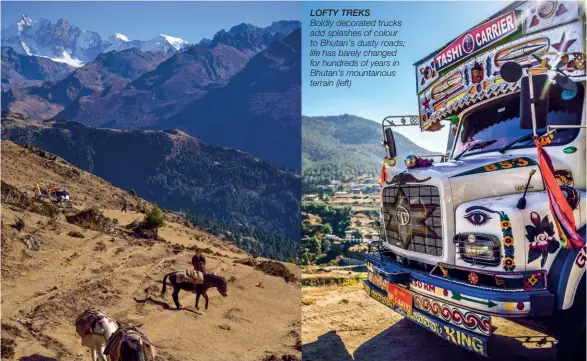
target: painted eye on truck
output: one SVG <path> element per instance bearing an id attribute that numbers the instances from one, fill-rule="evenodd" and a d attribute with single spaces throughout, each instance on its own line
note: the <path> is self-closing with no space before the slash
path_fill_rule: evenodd
<path id="1" fill-rule="evenodd" d="M 474 211 L 464 216 L 464 218 L 468 220 L 469 222 L 475 226 L 481 226 L 486 224 L 491 218 L 490 216 L 482 212 L 478 211 Z"/>

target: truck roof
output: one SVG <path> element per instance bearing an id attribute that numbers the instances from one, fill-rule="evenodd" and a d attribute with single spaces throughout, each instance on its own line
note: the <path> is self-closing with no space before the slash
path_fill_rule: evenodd
<path id="1" fill-rule="evenodd" d="M 433 55 L 452 43 L 464 34 L 473 29 L 479 25 L 484 23 L 497 17 L 507 12 L 512 10 L 520 5 L 527 1 L 514 1 L 514 2 L 506 6 L 501 10 L 489 17 L 481 21 L 472 27 L 463 32 L 443 45 L 436 49 L 413 64 L 414 66 L 418 66 L 428 59 Z"/>
<path id="2" fill-rule="evenodd" d="M 435 131 L 441 128 L 441 121 L 461 114 L 468 108 L 487 100 L 519 91 L 519 81 L 514 83 L 506 82 L 500 75 L 500 67 L 508 62 L 515 62 L 523 66 L 539 64 L 534 56 L 538 56 L 552 66 L 559 66 L 566 63 L 564 72 L 575 81 L 585 80 L 585 16 L 583 3 L 568 0 L 538 2 L 528 1 L 516 1 L 506 6 L 500 11 L 466 31 L 415 64 L 420 124 L 422 130 Z M 535 75 L 545 73 L 546 68 L 534 71 Z M 566 53 L 564 57 L 556 58 L 562 52 Z"/>

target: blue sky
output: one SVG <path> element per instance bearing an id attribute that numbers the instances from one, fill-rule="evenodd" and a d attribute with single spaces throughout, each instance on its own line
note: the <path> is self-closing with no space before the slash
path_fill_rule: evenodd
<path id="1" fill-rule="evenodd" d="M 148 40 L 161 33 L 180 38 L 193 43 L 198 42 L 204 37 L 210 38 L 218 31 L 244 22 L 259 26 L 269 26 L 273 21 L 284 20 L 301 20 L 301 4 L 294 2 L 115 2 L 10 2 L 2 1 L 1 6 L 3 28 L 19 20 L 23 13 L 34 19 L 45 18 L 54 22 L 60 18 L 66 19 L 69 23 L 77 26 L 84 30 L 97 31 L 104 39 L 117 32 L 124 34 L 130 39 Z"/>
<path id="2" fill-rule="evenodd" d="M 219 29 L 226 29 L 243 22 L 265 27 L 275 20 L 301 20 L 308 23 L 310 9 L 351 8 L 370 8 L 372 19 L 391 20 L 395 19 L 403 21 L 400 38 L 408 43 L 397 58 L 401 63 L 401 67 L 397 68 L 398 76 L 391 78 L 354 78 L 352 88 L 312 88 L 308 86 L 309 58 L 308 34 L 310 26 L 304 26 L 303 80 L 302 107 L 304 115 L 336 115 L 346 113 L 353 114 L 377 121 L 388 115 L 406 115 L 417 114 L 417 102 L 414 63 L 505 6 L 510 2 L 499 1 L 463 2 L 446 1 L 428 2 L 258 2 L 45 2 L 5 2 L 1 3 L 2 27 L 12 24 L 24 13 L 35 19 L 44 18 L 54 21 L 63 18 L 85 30 L 97 31 L 104 39 L 118 31 L 131 39 L 147 40 L 161 33 L 182 38 L 190 42 L 198 42 L 204 37 L 211 38 Z M 432 150 L 443 151 L 446 146 L 447 129 L 434 133 L 420 133 L 416 127 L 397 129 L 418 144 Z"/>
<path id="3" fill-rule="evenodd" d="M 418 115 L 415 70 L 413 64 L 509 4 L 501 1 L 465 2 L 444 1 L 440 2 L 405 2 L 303 2 L 303 40 L 302 111 L 304 115 L 314 116 L 321 115 L 337 115 L 346 113 L 356 115 L 379 122 L 387 115 Z M 406 40 L 406 47 L 399 48 L 397 59 L 401 64 L 396 70 L 396 77 L 375 78 L 353 78 L 352 88 L 318 88 L 309 86 L 309 37 L 310 9 L 348 9 L 372 9 L 370 19 L 385 20 L 402 20 L 399 39 Z M 420 132 L 418 127 L 395 128 L 418 144 L 428 149 L 442 152 L 446 149 L 447 129 L 436 132 Z M 315 19 L 344 19 L 340 15 L 336 17 L 324 17 Z"/>

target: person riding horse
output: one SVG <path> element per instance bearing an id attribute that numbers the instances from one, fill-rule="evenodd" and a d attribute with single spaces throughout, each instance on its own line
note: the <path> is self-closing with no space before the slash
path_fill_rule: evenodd
<path id="1" fill-rule="evenodd" d="M 206 271 L 205 270 L 206 260 L 204 256 L 204 255 L 197 253 L 192 257 L 192 265 L 194 266 L 194 270 L 200 272 L 205 273 Z"/>
<path id="2" fill-rule="evenodd" d="M 194 284 L 196 284 L 203 283 L 204 279 L 204 275 L 206 272 L 205 266 L 206 264 L 206 260 L 204 256 L 202 254 L 196 253 L 192 258 L 192 264 L 194 268 L 193 274 L 194 275 L 189 277 L 193 277 L 193 280 Z M 188 275 L 192 272 L 188 271 Z"/>

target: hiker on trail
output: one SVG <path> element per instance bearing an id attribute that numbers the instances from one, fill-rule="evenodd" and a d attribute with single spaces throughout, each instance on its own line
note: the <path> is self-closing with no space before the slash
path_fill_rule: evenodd
<path id="1" fill-rule="evenodd" d="M 126 199 L 123 199 L 123 205 L 121 211 L 121 212 L 125 212 L 126 214 L 127 210 L 127 203 Z"/>
<path id="2" fill-rule="evenodd" d="M 205 269 L 206 261 L 205 257 L 201 254 L 197 253 L 192 257 L 192 265 L 194 266 L 194 270 L 199 272 L 206 273 Z"/>

